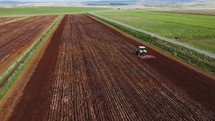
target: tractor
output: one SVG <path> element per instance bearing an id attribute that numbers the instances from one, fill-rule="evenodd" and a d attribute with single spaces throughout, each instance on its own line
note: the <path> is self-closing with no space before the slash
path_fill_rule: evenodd
<path id="1" fill-rule="evenodd" d="M 138 58 L 143 59 L 152 59 L 157 58 L 155 56 L 151 55 L 148 54 L 145 46 L 138 46 L 138 47 L 135 52 Z"/>

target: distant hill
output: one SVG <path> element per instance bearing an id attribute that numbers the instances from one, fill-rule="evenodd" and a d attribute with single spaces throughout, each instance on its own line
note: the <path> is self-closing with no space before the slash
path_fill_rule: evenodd
<path id="1" fill-rule="evenodd" d="M 169 5 L 174 4 L 180 4 L 189 3 L 193 1 L 194 0 L 142 0 L 141 2 L 145 4 L 151 4 L 149 5 L 153 4 L 151 5 L 165 4 Z"/>
<path id="2" fill-rule="evenodd" d="M 204 4 L 215 5 L 215 0 L 194 0 L 189 4 Z"/>
<path id="3" fill-rule="evenodd" d="M 82 2 L 83 4 L 90 5 L 114 5 L 112 6 L 117 5 L 128 5 L 137 3 L 139 0 L 108 0 L 104 1 L 100 0 L 102 1 L 94 1 Z"/>
<path id="4" fill-rule="evenodd" d="M 166 5 L 183 4 L 214 4 L 215 2 L 215 0 L 91 0 L 93 1 L 83 2 L 84 3 L 88 5 L 122 5 L 137 4 L 154 5 Z"/>

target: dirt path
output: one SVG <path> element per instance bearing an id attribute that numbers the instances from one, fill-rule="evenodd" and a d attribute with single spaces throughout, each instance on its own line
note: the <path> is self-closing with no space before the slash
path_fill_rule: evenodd
<path id="1" fill-rule="evenodd" d="M 184 66 L 177 62 L 170 59 L 156 51 L 148 49 L 150 53 L 158 57 L 157 59 L 144 61 L 137 58 L 133 52 L 140 43 L 136 42 L 84 15 L 70 15 L 65 17 L 53 37 L 36 69 L 25 89 L 20 101 L 15 108 L 10 119 L 12 121 L 37 121 L 42 120 L 49 121 L 58 120 L 71 121 L 108 120 L 106 121 L 115 120 L 115 121 L 122 120 L 157 120 L 215 120 L 215 115 L 214 111 L 215 107 L 215 81 Z"/>

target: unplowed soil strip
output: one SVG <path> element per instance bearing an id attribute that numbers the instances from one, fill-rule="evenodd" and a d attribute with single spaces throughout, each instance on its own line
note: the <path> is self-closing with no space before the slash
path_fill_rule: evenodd
<path id="1" fill-rule="evenodd" d="M 49 25 L 58 17 L 56 16 L 39 16 L 35 17 L 32 17 L 14 22 L 12 23 L 0 26 L 0 34 L 1 32 L 0 41 L 0 72 L 7 66 L 9 62 L 19 55 L 37 36 Z"/>
<path id="2" fill-rule="evenodd" d="M 12 121 L 37 121 L 41 120 L 48 121 L 78 121 L 113 120 L 117 121 L 126 120 L 141 120 L 139 121 L 160 120 L 166 121 L 173 120 L 215 120 L 215 115 L 213 110 L 215 106 L 213 101 L 214 99 L 215 86 L 214 81 L 168 58 L 153 50 L 149 50 L 150 54 L 157 56 L 157 59 L 144 61 L 137 58 L 133 52 L 139 43 L 128 38 L 84 15 L 70 15 L 65 17 L 60 26 L 55 33 L 35 71 L 24 91 L 20 101 L 15 108 L 10 119 Z"/>

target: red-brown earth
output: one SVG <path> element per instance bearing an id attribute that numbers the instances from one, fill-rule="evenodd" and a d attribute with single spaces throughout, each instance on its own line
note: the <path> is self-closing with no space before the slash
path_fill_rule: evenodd
<path id="1" fill-rule="evenodd" d="M 122 120 L 161 120 L 165 121 L 174 120 L 215 120 L 215 84 L 214 80 L 168 57 L 153 49 L 148 48 L 149 53 L 156 56 L 158 59 L 148 60 L 140 60 L 133 53 L 137 46 L 143 43 L 135 41 L 100 23 L 85 15 L 66 15 L 55 32 L 44 54 L 24 90 L 23 94 L 19 102 L 16 106 L 9 120 L 14 121 L 38 121 L 42 120 L 49 121 L 59 120 L 66 121 L 113 120 L 117 121 Z"/>

